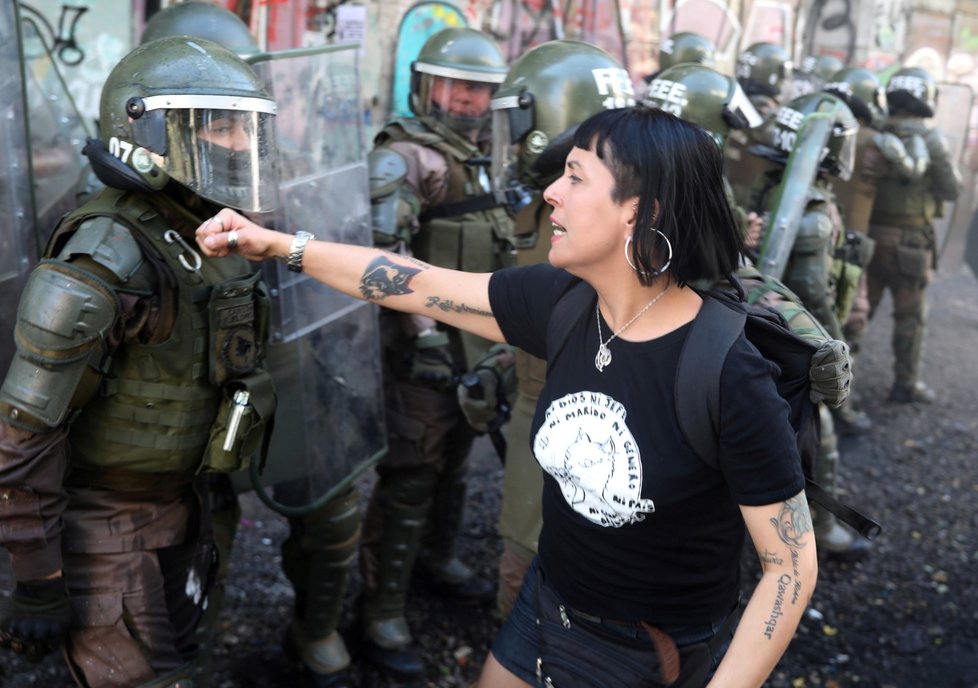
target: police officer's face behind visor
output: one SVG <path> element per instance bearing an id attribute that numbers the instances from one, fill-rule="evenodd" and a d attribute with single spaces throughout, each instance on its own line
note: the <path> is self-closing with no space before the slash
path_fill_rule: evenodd
<path id="1" fill-rule="evenodd" d="M 430 100 L 439 109 L 454 117 L 480 117 L 488 111 L 494 88 L 493 84 L 439 77 L 435 77 L 432 82 Z"/>
<path id="2" fill-rule="evenodd" d="M 240 114 L 227 112 L 219 114 L 207 120 L 198 130 L 197 134 L 199 138 L 214 145 L 234 151 L 245 151 L 249 149 L 252 141 L 252 133 L 250 123 Z"/>

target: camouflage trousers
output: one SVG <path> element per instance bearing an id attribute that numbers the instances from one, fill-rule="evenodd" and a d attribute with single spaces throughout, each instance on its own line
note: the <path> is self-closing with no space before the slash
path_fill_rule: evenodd
<path id="1" fill-rule="evenodd" d="M 894 325 L 892 339 L 895 385 L 911 387 L 918 381 L 926 318 L 925 290 L 934 275 L 934 234 L 931 225 L 899 226 L 873 225 L 869 234 L 876 242 L 875 252 L 867 271 L 867 289 L 871 318 L 880 302 L 885 290 L 889 290 L 892 296 Z"/>
<path id="2" fill-rule="evenodd" d="M 195 630 L 207 605 L 208 589 L 216 571 L 216 559 L 209 538 L 202 538 L 201 518 L 200 499 L 191 486 L 135 492 L 127 492 L 79 487 L 69 487 L 69 504 L 64 516 L 65 528 L 63 537 L 64 567 L 73 613 L 73 623 L 64 647 L 69 667 L 79 685 L 94 688 L 138 686 L 180 669 L 196 658 L 199 649 L 194 642 Z"/>

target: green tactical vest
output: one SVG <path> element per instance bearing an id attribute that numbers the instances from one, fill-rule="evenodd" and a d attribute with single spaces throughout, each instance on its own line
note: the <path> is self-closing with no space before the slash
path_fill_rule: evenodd
<path id="1" fill-rule="evenodd" d="M 880 179 L 871 219 L 871 224 L 909 226 L 929 224 L 934 218 L 939 206 L 931 188 L 930 174 L 926 174 L 921 178 L 913 181 L 890 176 Z M 919 120 L 913 118 L 909 119 L 887 121 L 883 130 L 894 133 L 906 143 L 908 133 L 919 133 L 921 125 Z"/>
<path id="2" fill-rule="evenodd" d="M 420 230 L 411 240 L 412 255 L 419 259 L 437 266 L 471 272 L 489 272 L 513 264 L 512 222 L 505 207 L 495 207 L 456 216 L 427 219 L 422 214 Z M 486 158 L 477 146 L 465 140 L 439 122 L 430 118 L 407 118 L 391 121 L 374 140 L 379 145 L 396 141 L 407 141 L 437 150 L 443 154 L 448 164 L 448 188 L 444 204 L 453 203 L 485 195 L 489 191 L 484 180 L 488 180 L 488 168 L 483 165 L 467 164 L 467 161 Z"/>
<path id="3" fill-rule="evenodd" d="M 186 210 L 164 194 L 150 195 L 106 189 L 62 221 L 48 246 L 50 252 L 89 217 L 109 217 L 131 231 L 147 263 L 157 270 L 160 285 L 166 285 L 160 300 L 161 320 L 173 322 L 168 337 L 164 332 L 159 343 L 127 342 L 117 349 L 102 380 L 100 391 L 85 405 L 71 426 L 72 463 L 82 474 L 98 476 L 102 472 L 169 474 L 184 474 L 188 483 L 201 468 L 213 426 L 222 422 L 218 415 L 224 381 L 248 375 L 260 367 L 263 341 L 267 333 L 267 302 L 263 303 L 258 276 L 244 259 L 237 257 L 197 259 L 193 239 L 177 239 L 174 229 L 185 237 L 192 236 L 194 220 Z M 125 292 L 125 283 L 116 285 L 117 291 Z M 199 264 L 197 271 L 186 269 Z"/>
<path id="4" fill-rule="evenodd" d="M 861 173 L 865 165 L 866 155 L 879 155 L 877 146 L 873 143 L 874 129 L 861 125 L 857 133 L 855 163 L 853 176 L 847 181 L 836 181 L 832 187 L 838 204 L 845 214 L 846 227 L 864 234 L 868 233 L 870 217 L 877 191 L 877 181 Z"/>

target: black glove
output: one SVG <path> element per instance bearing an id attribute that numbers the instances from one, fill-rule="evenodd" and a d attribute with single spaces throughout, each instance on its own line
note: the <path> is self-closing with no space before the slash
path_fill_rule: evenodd
<path id="1" fill-rule="evenodd" d="M 61 576 L 53 579 L 17 583 L 11 597 L 0 602 L 0 647 L 6 647 L 23 654 L 31 661 L 38 661 L 49 652 L 59 646 L 68 630 L 71 619 L 71 611 L 64 580 Z"/>
<path id="2" fill-rule="evenodd" d="M 414 383 L 434 389 L 444 390 L 450 388 L 456 383 L 457 375 L 449 347 L 449 339 L 447 333 L 439 331 L 424 332 L 414 340 L 410 377 Z"/>

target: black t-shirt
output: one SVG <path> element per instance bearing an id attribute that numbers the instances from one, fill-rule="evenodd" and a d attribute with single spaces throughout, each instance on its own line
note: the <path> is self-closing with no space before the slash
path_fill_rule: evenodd
<path id="1" fill-rule="evenodd" d="M 602 373 L 593 365 L 599 342 L 593 302 L 572 329 L 561 352 L 550 367 L 531 429 L 531 447 L 544 470 L 543 525 L 538 551 L 548 579 L 572 607 L 609 618 L 647 621 L 656 624 L 706 624 L 730 611 L 738 595 L 740 554 L 746 532 L 738 505 L 757 506 L 779 502 L 800 492 L 805 485 L 786 403 L 775 390 L 776 370 L 742 334 L 726 358 L 720 381 L 720 471 L 708 468 L 685 441 L 677 422 L 674 395 L 677 362 L 690 324 L 650 341 L 632 342 L 617 338 L 609 344 L 613 361 Z M 497 271 L 490 280 L 490 304 L 508 342 L 536 356 L 546 358 L 546 332 L 555 302 L 575 283 L 572 276 L 547 264 Z M 605 338 L 612 331 L 602 322 Z"/>

